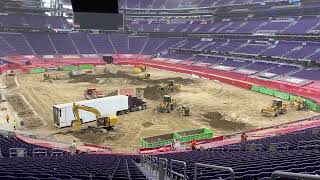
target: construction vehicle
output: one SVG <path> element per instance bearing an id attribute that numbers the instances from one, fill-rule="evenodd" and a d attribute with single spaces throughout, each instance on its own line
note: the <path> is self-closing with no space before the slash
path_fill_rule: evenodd
<path id="1" fill-rule="evenodd" d="M 101 98 L 106 96 L 102 91 L 98 90 L 95 88 L 88 88 L 84 91 L 84 95 L 85 99 L 94 99 Z"/>
<path id="2" fill-rule="evenodd" d="M 181 88 L 181 85 L 177 84 L 174 80 L 169 80 L 167 84 L 163 84 L 159 86 L 161 86 L 160 89 L 165 92 L 173 93 L 175 92 L 179 92 Z"/>
<path id="3" fill-rule="evenodd" d="M 113 128 L 118 122 L 118 117 L 114 115 L 108 115 L 107 117 L 103 117 L 98 109 L 94 108 L 95 107 L 90 107 L 83 105 L 78 105 L 75 103 L 73 103 L 73 105 L 72 109 L 75 119 L 73 123 L 72 124 L 73 127 L 77 129 L 80 129 L 82 122 L 79 110 L 87 111 L 96 115 L 96 127 L 100 129 L 102 128 L 108 130 Z"/>
<path id="4" fill-rule="evenodd" d="M 48 81 L 52 83 L 52 76 L 51 78 L 50 74 L 45 73 L 44 75 L 43 73 L 43 82 L 44 82 Z"/>
<path id="5" fill-rule="evenodd" d="M 296 110 L 298 111 L 307 110 L 308 108 L 307 104 L 300 98 L 296 98 L 290 102 L 290 106 Z"/>
<path id="6" fill-rule="evenodd" d="M 281 100 L 277 99 L 275 99 L 272 104 L 268 107 L 261 110 L 262 115 L 272 117 L 278 117 L 279 115 L 283 115 L 287 113 L 288 107 L 286 103 Z"/>
<path id="7" fill-rule="evenodd" d="M 16 75 L 15 71 L 11 70 L 7 75 L 8 76 L 16 76 Z"/>
<path id="8" fill-rule="evenodd" d="M 182 117 L 183 116 L 190 116 L 190 109 L 189 105 L 182 105 L 179 109 L 179 111 Z"/>
<path id="9" fill-rule="evenodd" d="M 147 80 L 151 78 L 151 74 L 147 73 L 146 74 L 139 76 L 139 80 Z"/>
<path id="10" fill-rule="evenodd" d="M 134 73 L 137 73 L 146 72 L 147 68 L 145 65 L 135 65 L 134 69 Z"/>
<path id="11" fill-rule="evenodd" d="M 176 99 L 174 99 L 170 96 L 169 95 L 165 95 L 164 97 L 163 95 L 163 100 L 157 108 L 158 112 L 165 113 L 165 112 L 169 113 L 176 108 L 177 104 Z"/>
<path id="12" fill-rule="evenodd" d="M 46 73 L 43 75 L 43 82 L 46 82 L 47 81 L 52 83 L 54 79 L 55 80 L 60 80 L 64 79 L 64 77 L 57 75 L 53 75 Z"/>

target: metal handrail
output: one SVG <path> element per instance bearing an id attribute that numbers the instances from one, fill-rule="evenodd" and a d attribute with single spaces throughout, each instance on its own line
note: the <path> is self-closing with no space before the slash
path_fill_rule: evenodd
<path id="1" fill-rule="evenodd" d="M 25 148 L 10 148 L 9 151 L 9 156 L 12 157 L 14 156 L 12 155 L 18 155 L 17 151 L 18 152 L 19 151 L 23 151 L 25 157 L 26 155 L 27 157 L 27 149 Z"/>
<path id="2" fill-rule="evenodd" d="M 271 180 L 275 180 L 278 177 L 288 178 L 297 179 L 301 179 L 301 178 L 305 180 L 320 180 L 320 176 L 316 175 L 304 174 L 298 173 L 284 172 L 280 171 L 277 171 L 273 172 L 271 176 Z"/>
<path id="3" fill-rule="evenodd" d="M 232 168 L 231 167 L 227 167 L 221 166 L 211 165 L 199 163 L 195 163 L 194 178 L 194 180 L 197 180 L 197 171 L 198 167 L 202 167 L 215 169 L 228 171 L 230 172 L 231 180 L 234 180 L 235 178 L 235 174 Z"/>
<path id="4" fill-rule="evenodd" d="M 170 179 L 173 179 L 173 175 L 176 175 L 180 177 L 184 178 L 184 180 L 188 179 L 187 178 L 186 171 L 186 162 L 172 159 L 170 161 Z M 172 170 L 172 167 L 173 163 L 180 164 L 182 164 L 184 169 L 183 174 L 181 174 Z"/>
<path id="5" fill-rule="evenodd" d="M 159 164 L 164 161 L 165 163 L 165 169 L 167 175 L 168 165 L 168 160 L 165 158 L 159 158 L 158 161 Z M 159 166 L 159 165 L 158 164 L 158 166 Z"/>
<path id="6" fill-rule="evenodd" d="M 47 156 L 47 149 L 43 148 L 34 148 L 32 151 L 32 156 L 38 155 L 42 155 Z"/>

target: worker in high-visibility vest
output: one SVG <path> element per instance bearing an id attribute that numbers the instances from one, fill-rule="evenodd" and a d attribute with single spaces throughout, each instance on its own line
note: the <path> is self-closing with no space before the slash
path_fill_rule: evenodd
<path id="1" fill-rule="evenodd" d="M 9 123 L 10 117 L 7 113 L 6 118 L 7 123 Z"/>
<path id="2" fill-rule="evenodd" d="M 14 129 L 15 130 L 16 130 L 17 122 L 14 120 L 12 123 L 12 125 Z"/>
<path id="3" fill-rule="evenodd" d="M 71 155 L 72 155 L 76 154 L 77 150 L 77 145 L 75 140 L 74 140 L 70 147 L 70 151 Z"/>

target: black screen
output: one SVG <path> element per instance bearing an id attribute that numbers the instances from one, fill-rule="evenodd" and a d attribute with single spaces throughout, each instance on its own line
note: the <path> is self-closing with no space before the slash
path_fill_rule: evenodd
<path id="1" fill-rule="evenodd" d="M 71 0 L 74 13 L 75 12 L 84 12 L 101 13 L 119 13 L 118 4 L 118 0 Z"/>
<path id="2" fill-rule="evenodd" d="M 123 27 L 123 15 L 119 13 L 118 4 L 118 0 L 71 0 L 74 13 L 74 27 L 80 29 L 94 29 L 113 30 L 117 30 Z"/>

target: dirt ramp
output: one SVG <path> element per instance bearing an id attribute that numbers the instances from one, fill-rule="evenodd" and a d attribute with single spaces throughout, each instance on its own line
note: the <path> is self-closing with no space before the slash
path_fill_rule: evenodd
<path id="1" fill-rule="evenodd" d="M 204 117 L 204 121 L 209 123 L 210 126 L 214 128 L 228 131 L 241 130 L 247 129 L 252 126 L 248 124 L 238 121 L 237 120 L 227 116 L 227 115 L 224 114 L 219 112 L 208 112 L 202 115 Z"/>
<path id="2" fill-rule="evenodd" d="M 20 95 L 16 94 L 14 95 L 8 96 L 7 99 L 8 101 L 17 113 L 18 115 L 22 120 L 20 124 L 22 126 L 28 129 L 32 129 L 40 127 L 44 125 L 40 118 L 36 117 L 35 113 L 33 111 L 28 105 L 25 101 Z"/>

